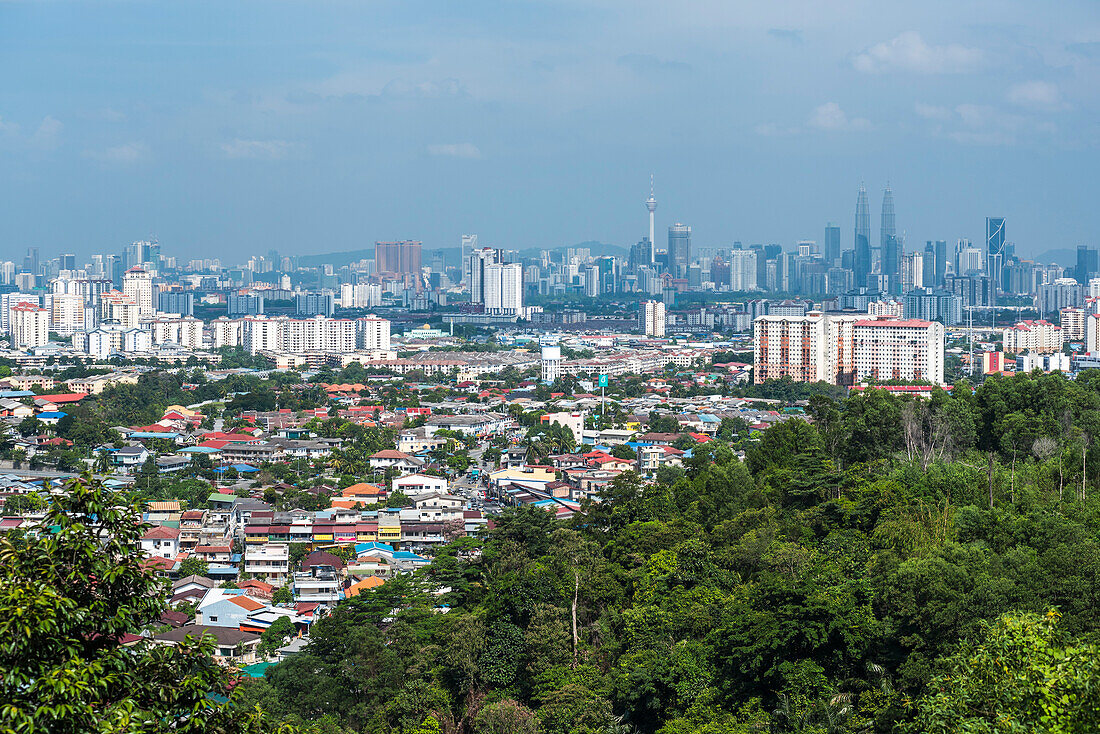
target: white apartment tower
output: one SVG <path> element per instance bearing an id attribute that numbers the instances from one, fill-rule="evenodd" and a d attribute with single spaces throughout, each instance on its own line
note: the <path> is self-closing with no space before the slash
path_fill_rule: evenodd
<path id="1" fill-rule="evenodd" d="M 554 383 L 561 376 L 561 349 L 559 345 L 550 343 L 543 343 L 541 346 L 541 378 L 543 383 L 548 384 Z"/>
<path id="2" fill-rule="evenodd" d="M 355 322 L 359 333 L 358 342 L 362 349 L 369 351 L 390 351 L 391 322 L 385 319 L 373 317 L 359 319 Z"/>
<path id="3" fill-rule="evenodd" d="M 797 382 L 821 381 L 849 386 L 863 379 L 926 381 L 933 384 L 943 384 L 944 362 L 944 330 L 942 324 L 914 319 L 874 318 L 852 314 L 827 314 L 812 312 L 804 316 L 760 316 L 754 322 L 754 380 L 757 384 L 786 376 Z"/>
<path id="4" fill-rule="evenodd" d="M 37 305 L 26 303 L 20 303 L 11 308 L 11 346 L 16 349 L 31 348 L 47 345 L 49 339 L 49 311 Z"/>
<path id="5" fill-rule="evenodd" d="M 509 315 L 517 314 L 523 309 L 523 268 L 521 263 L 497 263 L 484 266 L 484 305 L 486 313 Z"/>
<path id="6" fill-rule="evenodd" d="M 757 270 L 757 252 L 752 250 L 733 250 L 730 254 L 730 263 L 729 267 L 730 277 L 730 290 L 735 292 L 752 291 L 758 289 Z"/>
<path id="7" fill-rule="evenodd" d="M 665 313 L 665 303 L 658 301 L 647 301 L 640 305 L 639 318 L 639 330 L 643 332 L 646 336 L 659 337 L 665 337 L 666 318 Z"/>
<path id="8" fill-rule="evenodd" d="M 154 316 L 156 310 L 154 304 L 154 297 L 152 279 L 152 275 L 141 267 L 135 266 L 127 271 L 123 277 L 123 292 L 132 298 L 138 309 L 138 318 Z"/>

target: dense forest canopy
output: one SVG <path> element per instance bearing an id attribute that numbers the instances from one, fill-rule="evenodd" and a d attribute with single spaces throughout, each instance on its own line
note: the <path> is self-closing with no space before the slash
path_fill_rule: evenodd
<path id="1" fill-rule="evenodd" d="M 1091 731 L 1100 726 L 1100 682 L 1093 638 L 1100 622 L 1099 420 L 1100 376 L 1088 372 L 1075 382 L 1056 374 L 991 378 L 974 391 L 964 384 L 925 401 L 874 390 L 840 400 L 816 394 L 807 420 L 791 419 L 765 431 L 742 462 L 720 441 L 698 447 L 674 481 L 647 483 L 630 472 L 617 478 L 601 500 L 565 523 L 534 507 L 508 510 L 483 539 L 462 539 L 444 548 L 427 571 L 350 599 L 314 627 L 311 645 L 242 691 L 271 718 L 332 732 L 688 732 Z"/>

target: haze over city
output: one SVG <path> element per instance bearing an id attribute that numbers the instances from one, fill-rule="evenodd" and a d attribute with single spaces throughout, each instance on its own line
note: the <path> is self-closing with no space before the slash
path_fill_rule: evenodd
<path id="1" fill-rule="evenodd" d="M 593 240 L 627 248 L 646 233 L 643 200 L 655 175 L 658 232 L 677 221 L 691 225 L 696 248 L 821 240 L 826 221 L 837 223 L 849 248 L 857 188 L 865 181 L 876 216 L 886 182 L 894 188 L 898 231 L 909 245 L 936 239 L 984 241 L 986 217 L 1002 217 L 1021 257 L 1097 244 L 1098 218 L 1095 196 L 1100 28 L 1091 3 L 1060 3 L 1057 12 L 1027 2 L 929 3 L 889 9 L 872 3 L 387 3 L 4 3 L 0 4 L 0 63 L 7 72 L 0 112 L 0 245 L 16 259 L 26 246 L 87 256 L 154 236 L 175 252 L 237 261 L 272 249 L 303 254 L 369 248 L 375 240 L 418 238 L 426 249 L 458 246 L 460 233 L 477 231 L 483 243 L 504 248 L 560 247 Z"/>

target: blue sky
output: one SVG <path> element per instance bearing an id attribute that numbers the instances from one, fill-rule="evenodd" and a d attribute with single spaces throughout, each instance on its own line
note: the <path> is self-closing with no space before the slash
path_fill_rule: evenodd
<path id="1" fill-rule="evenodd" d="M 1100 245 L 1097 169 L 1100 134 L 1100 8 L 1093 2 L 1032 3 L 1013 0 L 904 3 L 687 0 L 673 3 L 644 0 L 405 2 L 69 2 L 0 2 L 0 251 L 6 259 L 35 244 L 47 255 L 114 251 L 133 239 L 158 236 L 166 254 L 234 259 L 274 248 L 285 254 L 356 249 L 380 239 L 419 238 L 429 247 L 457 246 L 461 232 L 477 232 L 483 243 L 510 248 L 566 245 L 592 239 L 627 247 L 645 233 L 649 174 L 656 175 L 658 232 L 677 220 L 693 225 L 695 246 L 819 239 L 826 221 L 839 221 L 847 247 L 860 180 L 870 189 L 875 234 L 881 189 L 888 179 L 895 192 L 898 227 L 913 245 L 932 238 L 981 240 L 985 215 L 1007 216 L 1009 237 L 1025 255 L 1084 243 Z"/>

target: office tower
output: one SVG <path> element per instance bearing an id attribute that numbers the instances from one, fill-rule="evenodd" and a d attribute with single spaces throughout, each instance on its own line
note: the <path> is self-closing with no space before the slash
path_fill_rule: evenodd
<path id="1" fill-rule="evenodd" d="M 972 246 L 969 240 L 963 239 L 958 241 L 956 248 L 955 271 L 955 275 L 966 275 L 979 273 L 983 271 L 983 251 L 979 248 Z"/>
<path id="2" fill-rule="evenodd" d="M 486 313 L 505 315 L 515 315 L 522 311 L 523 305 L 523 266 L 519 263 L 493 263 L 485 266 L 483 273 L 484 308 Z"/>
<path id="3" fill-rule="evenodd" d="M 691 256 L 691 227 L 677 223 L 669 227 L 668 234 L 668 271 L 676 278 L 686 278 Z"/>
<path id="4" fill-rule="evenodd" d="M 39 248 L 35 247 L 28 247 L 26 256 L 24 258 L 22 271 L 35 275 L 39 274 L 40 265 L 39 258 Z"/>
<path id="5" fill-rule="evenodd" d="M 63 270 L 75 270 L 76 266 L 75 261 L 75 254 L 62 254 L 59 259 L 59 268 Z"/>
<path id="6" fill-rule="evenodd" d="M 758 285 L 757 277 L 758 271 L 757 252 L 753 250 L 734 250 L 730 252 L 729 277 L 730 291 L 740 292 L 757 290 Z"/>
<path id="7" fill-rule="evenodd" d="M 660 338 L 665 336 L 666 323 L 665 304 L 658 301 L 647 301 L 640 304 L 639 317 L 639 330 L 646 335 Z"/>
<path id="8" fill-rule="evenodd" d="M 1004 251 L 1005 243 L 1005 219 L 998 217 L 987 217 L 986 221 L 987 237 L 987 243 L 986 252 L 990 255 L 995 255 L 1000 254 Z"/>
<path id="9" fill-rule="evenodd" d="M 649 242 L 652 243 L 655 241 L 655 211 L 657 207 L 657 202 L 654 195 L 653 182 L 653 177 L 651 174 L 651 192 L 649 197 L 645 202 L 649 215 Z M 650 265 L 655 264 L 655 250 L 651 247 L 650 253 L 651 255 Z"/>
<path id="10" fill-rule="evenodd" d="M 1004 218 L 988 217 L 986 221 L 986 264 L 987 274 L 991 276 L 998 287 L 1002 284 L 1004 266 L 1006 262 L 1005 223 Z"/>
<path id="11" fill-rule="evenodd" d="M 635 271 L 642 266 L 651 267 L 655 261 L 655 249 L 651 240 L 647 238 L 644 238 L 631 247 L 629 258 L 629 264 L 631 269 Z"/>
<path id="12" fill-rule="evenodd" d="M 468 271 L 469 275 L 470 297 L 471 304 L 485 304 L 485 274 L 487 266 L 500 263 L 500 251 L 493 248 L 481 248 L 473 250 L 470 254 Z"/>
<path id="13" fill-rule="evenodd" d="M 49 311 L 35 304 L 27 303 L 19 303 L 12 307 L 10 312 L 11 324 L 11 346 L 15 349 L 32 348 L 46 345 L 49 340 Z"/>
<path id="14" fill-rule="evenodd" d="M 469 256 L 474 250 L 478 249 L 478 236 L 475 234 L 467 234 L 461 236 L 460 254 L 461 258 L 460 263 L 463 283 L 468 283 L 470 277 L 469 273 L 468 260 Z"/>
<path id="15" fill-rule="evenodd" d="M 853 266 L 855 287 L 866 287 L 867 276 L 871 271 L 871 259 L 869 209 L 865 186 L 861 183 L 857 198 L 854 229 L 854 259 Z"/>
<path id="16" fill-rule="evenodd" d="M 835 265 L 841 256 L 840 227 L 830 223 L 825 227 L 824 246 L 824 256 L 826 264 L 829 266 Z"/>
<path id="17" fill-rule="evenodd" d="M 231 293 L 226 297 L 227 307 L 227 313 L 229 317 L 240 316 L 244 316 L 259 315 L 264 313 L 264 296 L 261 294 L 243 294 Z"/>
<path id="18" fill-rule="evenodd" d="M 906 294 L 903 299 L 905 318 L 932 321 L 938 321 L 946 326 L 953 326 L 962 322 L 962 298 L 944 290 L 917 288 Z"/>
<path id="19" fill-rule="evenodd" d="M 1081 284 L 1087 284 L 1092 277 L 1098 273 L 1098 251 L 1094 249 L 1089 248 L 1085 245 L 1079 245 L 1077 248 L 1077 259 L 1075 273 L 1076 280 Z"/>
<path id="20" fill-rule="evenodd" d="M 334 312 L 334 295 L 331 293 L 301 293 L 296 296 L 296 313 L 301 316 L 314 316 L 318 315 L 331 317 Z"/>
<path id="21" fill-rule="evenodd" d="M 139 317 L 153 316 L 155 312 L 153 293 L 152 275 L 139 266 L 135 266 L 126 271 L 123 280 L 123 293 L 132 298 L 138 309 Z"/>
<path id="22" fill-rule="evenodd" d="M 375 242 L 375 267 L 378 274 L 392 274 L 397 275 L 410 274 L 419 276 L 421 268 L 421 241 L 409 241 Z"/>
<path id="23" fill-rule="evenodd" d="M 158 311 L 165 313 L 179 314 L 182 316 L 194 316 L 194 293 L 190 292 L 174 291 L 166 291 L 158 294 Z"/>
<path id="24" fill-rule="evenodd" d="M 921 288 L 924 284 L 924 262 L 923 253 L 918 252 L 914 252 L 903 255 L 902 260 L 901 285 L 900 289 L 901 293 L 906 293 L 915 288 Z"/>
<path id="25" fill-rule="evenodd" d="M 559 345 L 555 343 L 546 341 L 541 344 L 541 379 L 544 384 L 552 384 L 561 376 L 561 349 Z"/>
<path id="26" fill-rule="evenodd" d="M 584 270 L 584 281 L 585 297 L 594 298 L 598 296 L 600 292 L 599 285 L 599 268 L 595 265 L 589 265 Z"/>
<path id="27" fill-rule="evenodd" d="M 881 270 L 888 278 L 887 293 L 896 294 L 900 292 L 901 269 L 901 242 L 896 231 L 894 201 L 891 189 L 888 184 L 883 193 L 881 216 L 880 238 L 881 258 L 882 263 Z"/>
<path id="28" fill-rule="evenodd" d="M 946 240 L 936 240 L 934 244 L 935 250 L 935 278 L 937 287 L 941 285 L 945 276 L 948 262 L 948 253 Z"/>
<path id="29" fill-rule="evenodd" d="M 939 265 L 936 255 L 936 249 L 933 241 L 927 241 L 923 254 L 922 271 L 923 278 L 921 283 L 917 284 L 918 286 L 929 289 L 937 287 L 939 284 L 936 278 L 936 272 Z"/>

